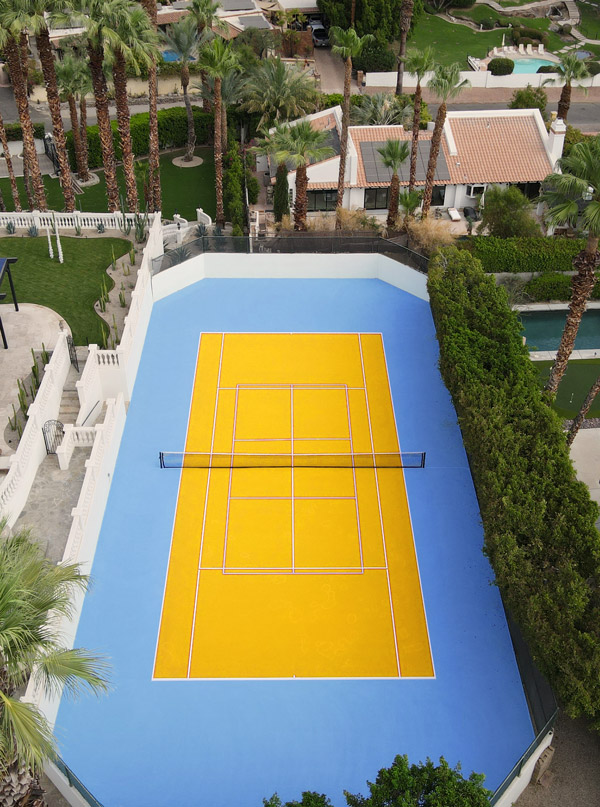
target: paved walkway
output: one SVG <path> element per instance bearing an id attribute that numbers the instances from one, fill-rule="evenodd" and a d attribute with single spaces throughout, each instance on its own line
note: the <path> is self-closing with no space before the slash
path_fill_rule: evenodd
<path id="1" fill-rule="evenodd" d="M 55 311 L 35 304 L 20 304 L 18 313 L 14 309 L 11 303 L 0 306 L 0 311 L 9 347 L 6 351 L 0 343 L 0 409 L 0 454 L 12 454 L 15 448 L 5 442 L 4 433 L 9 418 L 12 414 L 12 403 L 17 409 L 18 395 L 17 379 L 24 379 L 30 375 L 33 361 L 30 349 L 41 350 L 43 342 L 48 351 L 53 349 L 61 330 L 70 333 L 68 326 Z"/>

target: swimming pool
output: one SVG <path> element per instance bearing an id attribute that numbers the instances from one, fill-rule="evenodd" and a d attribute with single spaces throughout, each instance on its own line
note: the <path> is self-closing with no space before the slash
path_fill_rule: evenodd
<path id="1" fill-rule="evenodd" d="M 530 312 L 520 314 L 527 345 L 531 350 L 545 351 L 558 349 L 566 318 L 566 310 L 558 311 Z M 584 313 L 575 344 L 575 348 L 580 350 L 600 348 L 600 310 L 589 310 Z"/>
<path id="2" fill-rule="evenodd" d="M 175 51 L 169 50 L 163 50 L 162 53 L 162 57 L 164 62 L 168 62 L 170 63 L 178 61 L 178 56 Z M 191 57 L 189 61 L 195 61 L 195 57 Z"/>
<path id="3" fill-rule="evenodd" d="M 556 63 L 549 60 L 530 57 L 516 57 L 514 60 L 514 67 L 513 74 L 536 73 L 541 66 L 553 65 Z"/>

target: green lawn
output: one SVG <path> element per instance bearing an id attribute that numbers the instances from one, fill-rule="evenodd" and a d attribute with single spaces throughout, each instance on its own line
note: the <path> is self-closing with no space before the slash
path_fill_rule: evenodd
<path id="1" fill-rule="evenodd" d="M 490 19 L 499 20 L 506 25 L 510 22 L 514 25 L 518 25 L 546 32 L 549 38 L 548 50 L 552 51 L 556 51 L 564 47 L 565 43 L 557 34 L 549 30 L 550 21 L 545 18 L 536 18 L 510 17 L 503 15 L 486 5 L 479 4 L 470 9 L 455 9 L 455 16 L 464 17 L 471 19 L 475 22 L 479 22 L 484 19 Z"/>
<path id="2" fill-rule="evenodd" d="M 47 237 L 32 238 L 26 237 L 0 238 L 0 255 L 20 259 L 12 268 L 18 302 L 35 303 L 52 309 L 65 319 L 71 329 L 75 344 L 101 343 L 101 320 L 93 306 L 100 297 L 103 277 L 109 290 L 114 281 L 106 271 L 112 261 L 113 249 L 116 259 L 125 254 L 130 248 L 130 242 L 120 238 L 73 238 L 61 237 L 64 263 L 49 259 Z M 9 284 L 5 279 L 2 290 L 7 293 L 5 304 L 12 301 Z M 41 346 L 32 344 L 35 349 Z"/>
<path id="3" fill-rule="evenodd" d="M 600 373 L 600 359 L 588 359 L 584 360 L 573 360 L 569 362 L 565 375 L 562 380 L 555 400 L 552 407 L 565 419 L 571 419 L 576 416 L 589 390 Z M 540 384 L 543 385 L 548 378 L 552 362 L 539 362 L 533 362 L 540 375 Z M 600 396 L 598 395 L 587 417 L 600 417 Z"/>
<path id="4" fill-rule="evenodd" d="M 170 153 L 161 155 L 161 175 L 163 202 L 163 216 L 168 219 L 172 218 L 175 211 L 188 220 L 196 221 L 196 207 L 202 207 L 213 219 L 216 211 L 214 158 L 212 148 L 203 147 L 196 150 L 196 154 L 204 159 L 203 165 L 192 168 L 178 168 L 172 164 L 173 157 L 181 155 L 183 151 Z M 100 183 L 84 189 L 83 194 L 76 196 L 77 205 L 83 212 L 99 212 L 107 210 L 107 206 L 103 173 L 99 171 Z M 56 210 L 64 210 L 64 200 L 57 180 L 46 176 L 44 179 L 49 207 Z M 8 179 L 4 178 L 0 180 L 0 187 L 8 210 L 14 210 L 13 202 Z M 17 180 L 24 209 L 27 209 L 23 182 L 21 178 Z M 125 187 L 122 167 L 117 169 L 120 190 L 125 195 Z M 141 186 L 139 198 L 143 198 Z"/>
<path id="5" fill-rule="evenodd" d="M 410 40 L 410 48 L 422 49 L 427 46 L 432 46 L 435 53 L 436 61 L 441 64 L 450 64 L 454 62 L 459 62 L 462 69 L 467 69 L 467 55 L 483 59 L 493 47 L 500 47 L 502 40 L 502 31 L 477 32 L 463 25 L 450 23 L 437 16 L 426 13 L 418 22 Z"/>
<path id="6" fill-rule="evenodd" d="M 591 39 L 600 39 L 600 3 L 593 4 L 578 2 L 577 4 L 580 14 L 581 20 L 578 28 L 583 35 Z M 588 49 L 587 45 L 582 42 L 581 49 Z"/>

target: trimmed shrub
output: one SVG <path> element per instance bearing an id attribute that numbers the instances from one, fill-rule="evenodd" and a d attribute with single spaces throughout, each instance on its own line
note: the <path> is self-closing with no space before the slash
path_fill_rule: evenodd
<path id="1" fill-rule="evenodd" d="M 522 342 L 522 326 L 507 304 L 506 292 L 482 272 L 481 263 L 466 252 L 449 247 L 431 260 L 428 277 L 428 291 L 440 349 L 439 368 L 456 408 L 478 498 L 485 539 L 485 551 L 491 563 L 505 605 L 521 629 L 539 669 L 547 676 L 568 716 L 587 715 L 600 727 L 600 590 L 600 538 L 595 526 L 599 511 L 584 483 L 578 481 L 570 460 L 560 417 L 548 405 L 539 386 L 538 372 Z"/>
<path id="2" fill-rule="evenodd" d="M 567 23 L 562 26 L 561 31 L 562 34 L 567 35 L 571 34 L 572 29 L 572 25 L 568 23 Z"/>
<path id="3" fill-rule="evenodd" d="M 479 23 L 483 30 L 492 30 L 496 25 L 496 19 L 489 17 L 491 18 L 484 18 L 479 21 Z"/>
<path id="4" fill-rule="evenodd" d="M 461 242 L 462 247 L 471 251 L 474 256 L 481 261 L 484 271 L 490 273 L 507 272 L 511 273 L 526 272 L 543 273 L 573 271 L 572 260 L 585 246 L 585 239 L 549 238 L 545 237 L 533 238 L 501 238 L 490 236 L 476 236 L 468 241 Z"/>
<path id="5" fill-rule="evenodd" d="M 353 66 L 356 71 L 361 70 L 365 72 L 375 71 L 393 71 L 396 67 L 396 57 L 385 42 L 376 40 L 365 45 L 362 53 L 353 60 Z"/>
<path id="6" fill-rule="evenodd" d="M 556 67 L 552 65 L 541 65 L 536 72 L 540 74 L 556 73 Z"/>
<path id="7" fill-rule="evenodd" d="M 6 123 L 5 127 L 7 139 L 10 142 L 18 141 L 22 140 L 22 129 L 20 123 Z M 45 135 L 45 123 L 33 123 L 34 137 L 39 139 L 43 139 Z"/>
<path id="8" fill-rule="evenodd" d="M 259 195 L 260 190 L 260 186 L 259 182 L 257 178 L 251 171 L 247 169 L 246 172 L 246 185 L 247 187 L 249 204 L 253 205 L 257 203 Z"/>
<path id="9" fill-rule="evenodd" d="M 595 61 L 591 62 L 586 62 L 586 67 L 590 75 L 593 76 L 600 74 L 600 63 Z"/>
<path id="10" fill-rule="evenodd" d="M 549 272 L 531 280 L 525 285 L 524 290 L 525 294 L 533 301 L 545 302 L 550 301 L 569 301 L 571 294 L 571 278 L 569 275 L 553 272 Z"/>
<path id="11" fill-rule="evenodd" d="M 495 76 L 500 76 L 512 74 L 515 65 L 512 59 L 501 57 L 496 57 L 491 60 L 488 65 L 488 70 Z"/>

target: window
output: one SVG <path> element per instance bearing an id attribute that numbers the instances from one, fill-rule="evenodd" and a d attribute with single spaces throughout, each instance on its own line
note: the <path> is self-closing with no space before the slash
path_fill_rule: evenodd
<path id="1" fill-rule="evenodd" d="M 466 194 L 469 198 L 474 198 L 481 195 L 485 192 L 486 185 L 467 185 Z"/>
<path id="2" fill-rule="evenodd" d="M 528 183 L 516 183 L 516 187 L 530 200 L 536 200 L 539 195 L 541 188 L 541 183 L 537 182 L 530 182 Z"/>
<path id="3" fill-rule="evenodd" d="M 445 186 L 434 186 L 432 190 L 432 195 L 431 206 L 443 206 L 445 198 Z"/>
<path id="4" fill-rule="evenodd" d="M 308 212 L 325 211 L 334 211 L 336 207 L 337 193 L 335 190 L 319 191 L 309 191 L 307 193 L 307 208 Z"/>
<path id="5" fill-rule="evenodd" d="M 367 188 L 365 191 L 365 196 L 364 207 L 368 210 L 383 210 L 388 208 L 388 204 L 389 188 Z"/>

